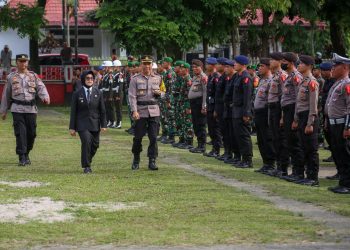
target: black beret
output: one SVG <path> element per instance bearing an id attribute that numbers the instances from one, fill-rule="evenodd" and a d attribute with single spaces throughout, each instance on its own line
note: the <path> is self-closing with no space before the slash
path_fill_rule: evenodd
<path id="1" fill-rule="evenodd" d="M 301 55 L 299 58 L 301 62 L 307 65 L 314 65 L 315 63 L 315 61 L 313 57 L 306 55 Z"/>
<path id="2" fill-rule="evenodd" d="M 192 61 L 192 65 L 199 66 L 199 67 L 203 67 L 203 62 L 202 61 L 197 59 L 193 59 Z"/>
<path id="3" fill-rule="evenodd" d="M 292 52 L 287 52 L 283 54 L 283 58 L 289 62 L 293 62 L 294 63 L 298 61 L 298 57 L 297 54 L 296 54 Z"/>
<path id="4" fill-rule="evenodd" d="M 272 59 L 277 60 L 283 60 L 284 56 L 283 58 L 283 53 L 279 52 L 273 52 L 275 53 L 271 53 L 270 56 Z"/>
<path id="5" fill-rule="evenodd" d="M 261 57 L 260 62 L 259 64 L 263 64 L 269 66 L 270 64 L 270 58 L 262 58 Z"/>

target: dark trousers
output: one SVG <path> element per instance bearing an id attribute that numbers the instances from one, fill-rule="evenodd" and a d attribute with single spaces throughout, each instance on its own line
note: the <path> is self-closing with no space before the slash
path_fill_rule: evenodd
<path id="1" fill-rule="evenodd" d="M 198 144 L 203 145 L 206 143 L 206 115 L 202 114 L 202 97 L 194 99 L 190 99 L 190 104 L 192 117 L 192 121 L 195 134 L 197 138 Z"/>
<path id="2" fill-rule="evenodd" d="M 259 149 L 264 165 L 273 165 L 276 161 L 276 153 L 275 149 L 273 145 L 273 139 L 272 132 L 268 125 L 268 110 L 269 109 L 266 108 L 262 109 L 258 109 L 254 111 L 255 113 L 255 118 L 254 118 L 257 136 L 257 140 Z"/>
<path id="3" fill-rule="evenodd" d="M 207 114 L 208 132 L 213 144 L 213 149 L 217 151 L 219 151 L 222 144 L 222 136 L 219 124 L 219 121 L 215 118 L 214 117 L 214 111 L 208 111 Z"/>
<path id="4" fill-rule="evenodd" d="M 324 120 L 323 124 L 327 123 L 328 124 L 328 128 L 323 130 L 325 139 L 327 143 L 329 146 L 331 152 L 331 156 L 333 156 L 332 147 L 331 133 L 330 130 L 329 125 L 329 121 L 326 121 L 329 119 L 328 116 L 324 115 Z"/>
<path id="5" fill-rule="evenodd" d="M 116 117 L 117 123 L 121 122 L 122 120 L 122 102 L 123 104 L 122 96 L 120 100 L 116 100 L 115 103 Z"/>
<path id="6" fill-rule="evenodd" d="M 302 149 L 304 153 L 304 158 L 303 165 L 306 165 L 306 177 L 309 179 L 316 180 L 318 179 L 319 165 L 318 142 L 318 134 L 319 122 L 317 118 L 315 118 L 313 129 L 313 133 L 309 135 L 305 135 L 305 126 L 306 128 L 309 112 L 307 111 L 298 113 L 298 119 L 299 117 L 298 126 L 298 136 L 301 143 Z"/>
<path id="7" fill-rule="evenodd" d="M 147 130 L 149 140 L 149 144 L 147 156 L 152 159 L 156 159 L 158 155 L 157 137 L 159 132 L 159 124 L 160 118 L 158 117 L 150 117 L 146 118 L 141 118 L 135 122 L 135 130 L 132 149 L 132 153 L 135 155 L 139 155 L 142 151 L 142 140 Z"/>
<path id="8" fill-rule="evenodd" d="M 278 168 L 279 169 L 286 172 L 289 165 L 289 154 L 287 148 L 287 143 L 284 129 L 280 127 L 281 113 L 281 108 L 279 103 L 272 103 L 274 104 L 269 104 L 268 112 L 270 113 L 268 114 L 269 120 L 269 126 L 271 129 L 273 137 L 273 144 L 276 151 L 276 156 L 277 160 Z"/>
<path id="9" fill-rule="evenodd" d="M 253 154 L 252 149 L 252 144 L 250 130 L 251 132 L 251 127 L 250 123 L 244 123 L 242 118 L 233 118 L 233 127 L 234 137 L 236 140 L 243 161 L 251 161 L 252 159 Z"/>
<path id="10" fill-rule="evenodd" d="M 115 102 L 112 100 L 107 100 L 105 104 L 106 108 L 107 121 L 114 122 L 116 121 L 116 109 Z"/>
<path id="11" fill-rule="evenodd" d="M 81 164 L 82 168 L 89 167 L 91 167 L 91 163 L 93 158 L 96 153 L 99 146 L 99 138 L 100 132 L 98 131 L 90 131 L 86 130 L 84 131 L 80 131 L 78 132 L 81 142 Z"/>
<path id="12" fill-rule="evenodd" d="M 16 154 L 20 155 L 27 154 L 33 149 L 34 142 L 36 137 L 36 126 L 37 128 L 36 119 L 37 115 L 32 113 L 12 113 L 13 117 L 13 122 L 14 132 L 16 139 Z"/>
<path id="13" fill-rule="evenodd" d="M 343 136 L 344 128 L 344 124 L 338 124 L 336 125 L 330 125 L 329 127 L 331 135 L 331 139 L 332 151 L 333 155 L 338 171 L 340 177 L 339 184 L 340 186 L 344 186 L 350 188 L 350 140 L 348 139 L 344 139 Z"/>
<path id="14" fill-rule="evenodd" d="M 291 160 L 293 172 L 293 174 L 299 175 L 303 175 L 305 169 L 304 168 L 303 160 L 304 158 L 304 154 L 302 150 L 300 140 L 299 140 L 297 131 L 291 129 L 294 120 L 295 106 L 295 104 L 290 104 L 282 108 L 283 112 L 283 117 L 284 129 L 286 136 L 287 142 L 287 146 Z"/>

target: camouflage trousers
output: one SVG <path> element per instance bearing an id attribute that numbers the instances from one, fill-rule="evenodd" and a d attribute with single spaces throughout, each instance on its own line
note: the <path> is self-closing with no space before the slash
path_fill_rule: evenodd
<path id="1" fill-rule="evenodd" d="M 175 136 L 177 133 L 176 128 L 175 111 L 175 102 L 174 97 L 172 94 L 169 98 L 168 102 L 170 103 L 170 108 L 169 106 L 167 107 L 168 129 L 168 135 L 171 136 Z"/>
<path id="2" fill-rule="evenodd" d="M 180 116 L 179 123 L 180 124 L 179 129 L 179 136 L 180 138 L 184 138 L 186 140 L 192 140 L 194 136 L 194 133 L 192 119 L 192 115 L 186 113 L 186 109 L 184 108 L 182 108 L 180 112 Z M 185 102 L 179 102 L 179 106 L 182 107 L 184 107 Z M 189 107 L 189 104 L 188 105 Z"/>
<path id="3" fill-rule="evenodd" d="M 168 110 L 167 106 L 167 102 L 165 98 L 161 98 L 159 101 L 160 113 L 160 120 L 162 131 L 162 136 L 167 136 L 168 134 L 168 121 L 167 114 Z"/>

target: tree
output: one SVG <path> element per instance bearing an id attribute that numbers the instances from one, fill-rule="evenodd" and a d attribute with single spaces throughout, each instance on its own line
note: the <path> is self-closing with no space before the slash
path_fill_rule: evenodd
<path id="1" fill-rule="evenodd" d="M 218 0 L 214 1 L 210 0 L 193 0 L 189 1 L 186 1 L 186 5 L 191 9 L 202 13 L 202 18 L 200 24 L 200 29 L 198 32 L 202 39 L 204 54 L 205 59 L 208 55 L 208 46 L 228 41 L 231 33 L 234 28 L 238 26 L 239 20 L 247 6 L 247 0 Z"/>
<path id="2" fill-rule="evenodd" d="M 193 24 L 198 17 L 196 13 L 192 15 L 183 8 L 180 0 L 170 1 L 163 0 L 157 1 L 143 0 L 145 1 L 127 0 L 116 0 L 114 1 L 104 1 L 101 6 L 97 11 L 95 16 L 99 21 L 100 27 L 109 30 L 114 33 L 116 41 L 129 52 L 134 54 L 149 53 L 154 49 L 161 53 L 165 53 L 167 46 L 172 44 L 178 47 L 190 47 L 198 41 L 191 41 L 191 39 L 196 39 L 196 33 L 190 28 L 197 29 Z M 184 23 L 187 22 L 189 26 Z"/>
<path id="3" fill-rule="evenodd" d="M 249 3 L 247 11 L 245 13 L 244 17 L 248 19 L 248 23 L 252 25 L 252 21 L 257 18 L 257 9 L 260 9 L 261 11 L 263 21 L 262 24 L 261 29 L 254 29 L 255 35 L 259 34 L 260 40 L 260 46 L 261 50 L 259 51 L 259 55 L 263 57 L 267 57 L 269 53 L 269 39 L 271 38 L 275 39 L 276 29 L 276 22 L 280 22 L 280 21 L 275 14 L 278 13 L 282 14 L 283 17 L 291 6 L 291 0 L 254 0 Z"/>

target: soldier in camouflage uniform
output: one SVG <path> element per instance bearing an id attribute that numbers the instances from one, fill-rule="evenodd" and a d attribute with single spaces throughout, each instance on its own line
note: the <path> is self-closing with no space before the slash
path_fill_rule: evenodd
<path id="1" fill-rule="evenodd" d="M 185 138 L 179 134 L 179 131 L 180 131 L 183 124 L 181 120 L 181 115 L 183 108 L 181 104 L 181 101 L 182 97 L 180 92 L 183 84 L 183 77 L 181 67 L 184 67 L 185 62 L 183 61 L 177 61 L 177 63 L 175 66 L 174 71 L 176 74 L 176 80 L 174 83 L 172 94 L 173 98 L 172 97 L 172 102 L 171 104 L 174 109 L 174 115 L 177 134 L 178 135 L 179 135 L 179 141 L 180 142 L 171 144 L 175 147 L 177 147 L 185 142 Z"/>
<path id="2" fill-rule="evenodd" d="M 165 70 L 163 77 L 163 79 L 165 84 L 166 92 L 165 97 L 166 123 L 168 127 L 168 138 L 162 140 L 161 142 L 167 144 L 171 144 L 175 142 L 176 129 L 175 120 L 173 95 L 173 91 L 174 83 L 176 80 L 176 74 L 173 70 L 171 66 L 172 66 L 173 59 L 169 57 L 165 57 L 163 60 L 163 67 Z"/>
<path id="3" fill-rule="evenodd" d="M 180 124 L 179 136 L 184 138 L 184 143 L 178 145 L 178 148 L 183 149 L 191 149 L 193 144 L 193 140 L 194 132 L 193 128 L 191 111 L 190 102 L 188 98 L 188 94 L 191 86 L 192 85 L 191 81 L 191 77 L 189 72 L 190 70 L 190 64 L 186 63 L 185 63 L 181 66 L 180 75 L 181 73 L 183 79 L 182 81 L 182 85 L 180 89 L 180 93 L 179 106 L 181 107 L 180 118 Z"/>
<path id="4" fill-rule="evenodd" d="M 160 117 L 160 121 L 162 130 L 162 134 L 157 140 L 163 143 L 167 141 L 168 132 L 168 128 L 167 109 L 166 96 L 164 95 L 163 94 L 159 100 L 159 105 L 161 114 Z M 163 60 L 162 60 L 158 62 L 158 72 L 162 78 L 163 82 L 166 76 L 166 71 L 163 66 Z"/>

